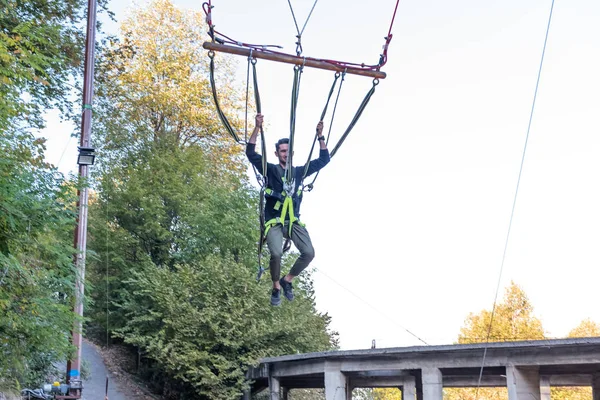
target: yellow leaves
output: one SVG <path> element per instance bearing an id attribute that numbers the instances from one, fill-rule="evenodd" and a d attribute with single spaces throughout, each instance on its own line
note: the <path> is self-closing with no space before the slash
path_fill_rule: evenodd
<path id="1" fill-rule="evenodd" d="M 200 125 L 205 119 L 206 113 L 212 111 L 208 109 L 206 100 L 210 93 L 205 68 L 200 60 L 206 57 L 201 46 L 202 31 L 199 27 L 204 23 L 199 13 L 184 12 L 176 8 L 167 0 L 157 0 L 150 3 L 148 8 L 137 11 L 123 23 L 122 32 L 126 39 L 126 44 L 135 50 L 130 54 L 125 53 L 121 60 L 123 72 L 119 74 L 120 84 L 136 93 L 131 102 L 134 107 L 149 110 L 162 110 L 165 115 L 181 124 L 181 129 Z"/>
<path id="2" fill-rule="evenodd" d="M 208 57 L 202 46 L 205 24 L 201 13 L 179 10 L 168 0 L 154 0 L 145 8 L 136 10 L 121 26 L 122 40 L 111 44 L 101 66 L 101 74 L 105 82 L 99 91 L 113 107 L 118 108 L 118 117 L 128 122 L 114 124 L 133 128 L 128 133 L 115 132 L 104 142 L 111 143 L 127 136 L 126 142 L 168 140 L 181 146 L 198 145 L 209 151 L 211 161 L 235 171 L 245 171 L 239 159 L 244 148 L 230 140 L 216 115 L 208 75 Z M 231 77 L 230 56 L 219 56 L 219 78 L 225 81 L 219 88 L 220 101 L 227 114 L 232 116 L 232 123 L 240 127 L 241 95 Z"/>
<path id="3" fill-rule="evenodd" d="M 578 326 L 569 332 L 568 337 L 574 338 L 579 337 L 600 337 L 600 325 L 588 318 L 580 323 Z"/>
<path id="4" fill-rule="evenodd" d="M 540 339 L 544 339 L 544 332 L 541 321 L 533 315 L 533 308 L 522 288 L 511 281 L 511 285 L 506 289 L 504 299 L 497 304 L 495 312 L 489 339 L 491 341 L 510 341 Z M 467 318 L 464 325 L 461 329 L 458 340 L 459 343 L 469 343 L 486 342 L 491 319 L 491 311 L 484 310 L 477 314 L 470 314 Z"/>
<path id="5" fill-rule="evenodd" d="M 402 393 L 399 389 L 395 388 L 373 388 L 373 400 L 402 400 Z"/>

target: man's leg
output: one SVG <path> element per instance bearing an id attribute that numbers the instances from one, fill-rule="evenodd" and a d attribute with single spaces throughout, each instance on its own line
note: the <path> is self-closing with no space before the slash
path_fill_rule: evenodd
<path id="1" fill-rule="evenodd" d="M 305 227 L 296 222 L 293 226 L 292 235 L 292 241 L 301 254 L 294 264 L 287 277 L 292 278 L 299 275 L 310 263 L 315 258 L 315 252 L 308 232 Z"/>
<path id="2" fill-rule="evenodd" d="M 270 258 L 269 265 L 271 278 L 273 282 L 273 288 L 271 298 L 271 305 L 279 305 L 281 300 L 280 297 L 280 281 L 279 283 L 281 265 L 281 261 L 283 254 L 283 232 L 281 224 L 271 226 L 267 234 L 267 243 L 270 253 Z"/>
<path id="3" fill-rule="evenodd" d="M 298 276 L 310 263 L 313 259 L 315 255 L 314 249 L 310 237 L 306 228 L 297 223 L 294 223 L 292 231 L 292 241 L 296 247 L 300 251 L 300 255 L 294 264 L 288 275 L 280 280 L 280 284 L 283 288 L 285 297 L 291 301 L 294 297 L 292 284 L 291 283 L 294 277 Z"/>

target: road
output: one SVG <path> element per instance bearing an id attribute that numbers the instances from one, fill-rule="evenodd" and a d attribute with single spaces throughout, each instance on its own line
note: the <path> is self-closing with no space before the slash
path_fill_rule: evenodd
<path id="1" fill-rule="evenodd" d="M 117 382 L 107 369 L 100 354 L 97 351 L 95 347 L 88 342 L 84 340 L 82 350 L 82 358 L 88 362 L 90 374 L 90 378 L 84 381 L 83 400 L 104 400 L 105 396 L 106 381 L 106 377 L 109 376 L 109 381 L 108 400 L 131 400 L 134 396 L 128 397 L 124 388 L 120 388 Z"/>

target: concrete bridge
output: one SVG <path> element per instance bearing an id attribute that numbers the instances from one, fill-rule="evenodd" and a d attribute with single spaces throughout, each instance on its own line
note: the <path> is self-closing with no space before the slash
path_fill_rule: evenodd
<path id="1" fill-rule="evenodd" d="M 292 355 L 263 359 L 260 365 L 250 370 L 249 375 L 254 382 L 252 392 L 268 389 L 270 393 L 270 400 L 287 400 L 288 390 L 299 388 L 325 388 L 326 400 L 351 400 L 353 388 L 395 387 L 402 390 L 403 400 L 442 400 L 444 388 L 453 388 L 477 387 L 484 353 L 486 354 L 480 387 L 507 387 L 509 400 L 550 400 L 550 386 L 593 386 L 593 400 L 600 400 L 600 338 L 581 338 L 497 343 L 407 347 L 363 350 L 337 351 Z"/>

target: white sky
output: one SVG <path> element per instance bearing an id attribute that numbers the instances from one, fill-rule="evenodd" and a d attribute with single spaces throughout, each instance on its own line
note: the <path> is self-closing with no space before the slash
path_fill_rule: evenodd
<path id="1" fill-rule="evenodd" d="M 315 245 L 317 307 L 333 316 L 332 328 L 340 332 L 342 349 L 368 348 L 374 338 L 378 347 L 405 346 L 419 343 L 404 327 L 430 344 L 454 342 L 467 314 L 492 307 L 527 128 L 551 0 L 401 0 L 390 46 L 386 80 L 382 80 L 367 110 L 332 162 L 322 171 L 314 191 L 305 196 L 302 215 Z M 561 337 L 587 317 L 600 321 L 596 292 L 600 263 L 600 156 L 600 95 L 600 23 L 600 2 L 593 0 L 557 0 L 502 279 L 503 287 L 512 279 L 524 288 L 550 336 Z M 320 0 L 303 35 L 304 55 L 376 64 L 396 1 Z M 277 43 L 294 53 L 295 29 L 286 0 L 213 0 L 216 29 L 242 41 L 257 43 Z M 270 150 L 277 139 L 289 135 L 289 104 L 293 66 L 259 61 L 259 80 Z M 303 76 L 297 127 L 296 162 L 304 161 L 333 73 L 307 69 Z M 77 140 L 68 138 L 71 129 L 49 115 L 48 158 L 64 171 L 74 170 Z M 340 136 L 372 82 L 369 78 L 348 76 L 331 140 Z M 312 0 L 292 1 L 300 25 L 312 6 Z M 112 1 L 111 8 L 122 21 L 132 1 Z M 173 0 L 179 7 L 201 11 L 201 1 Z M 245 77 L 245 60 L 240 58 L 239 77 Z M 105 27 L 116 31 L 115 23 Z"/>

